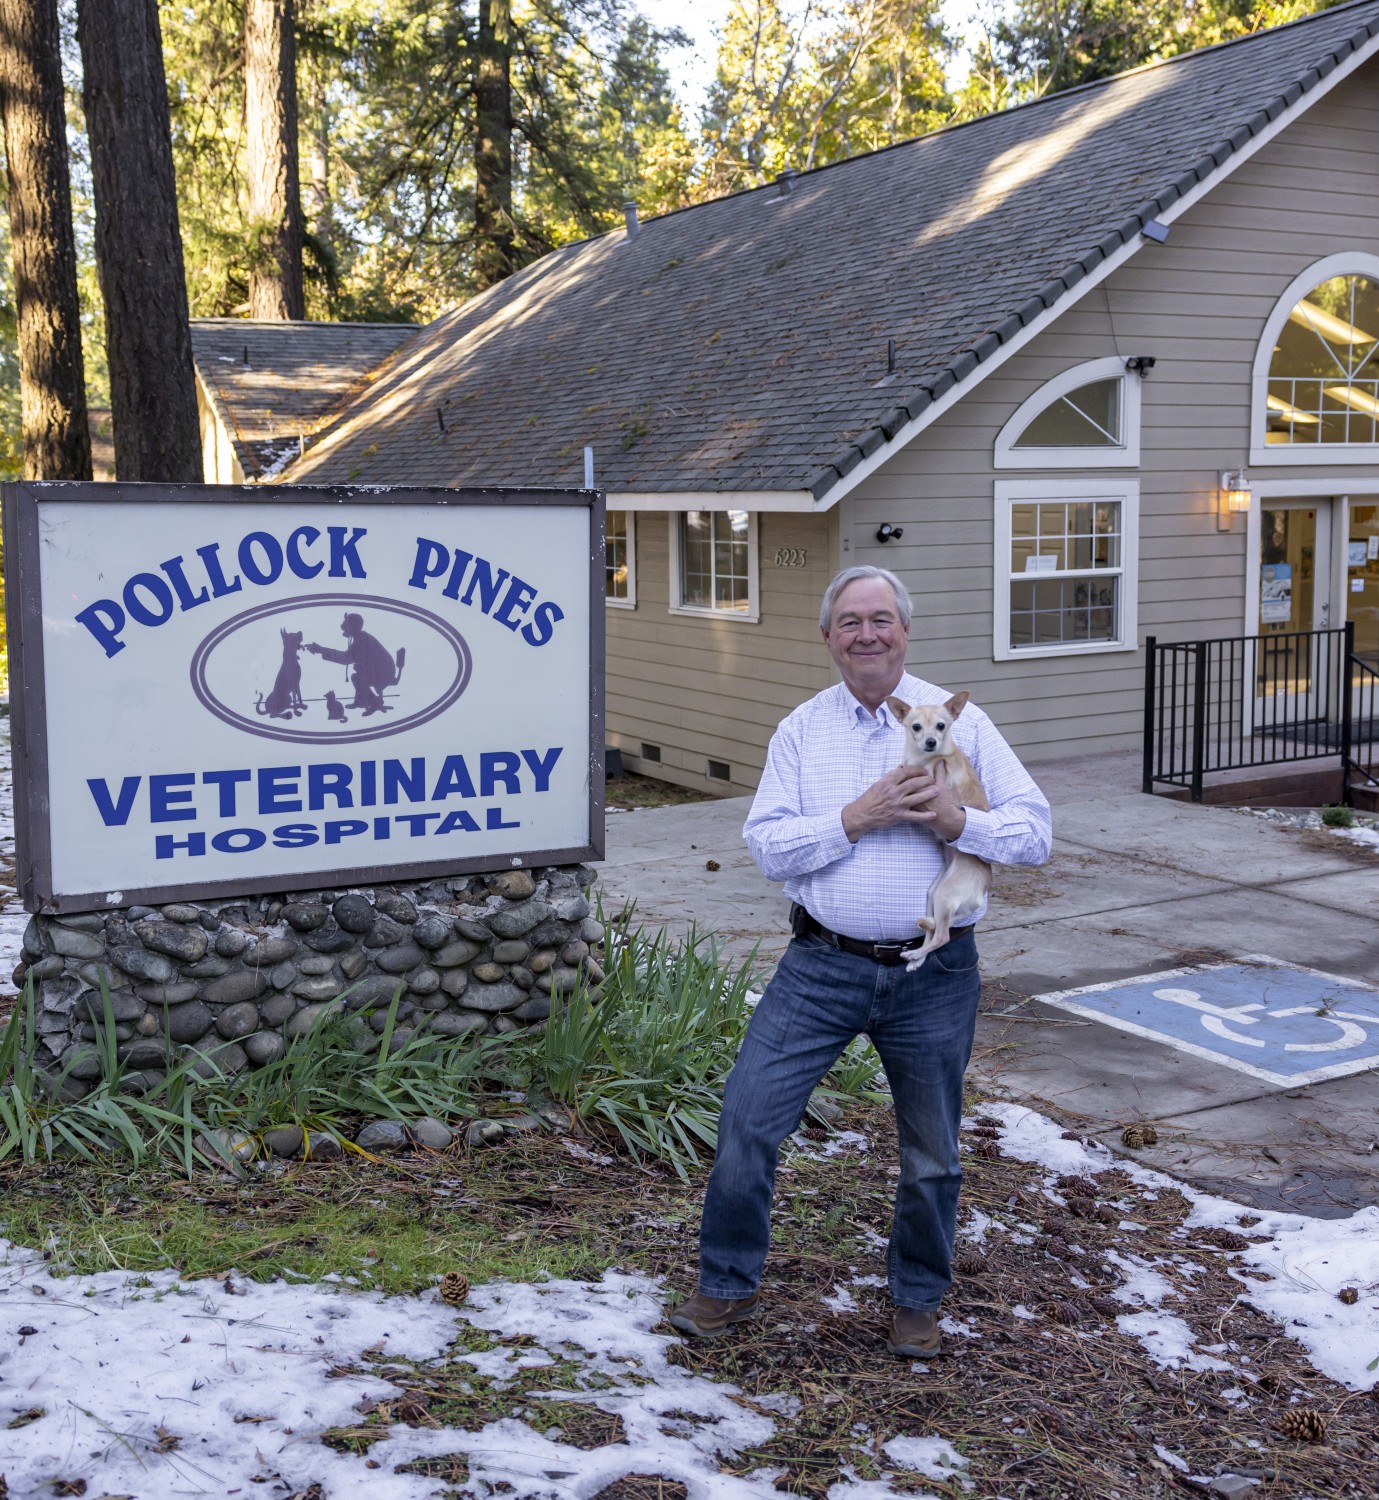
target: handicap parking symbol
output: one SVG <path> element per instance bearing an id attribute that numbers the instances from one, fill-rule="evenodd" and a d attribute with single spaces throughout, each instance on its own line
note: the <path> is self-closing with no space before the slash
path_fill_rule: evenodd
<path id="1" fill-rule="evenodd" d="M 1296 1086 L 1379 1067 L 1379 991 L 1354 980 L 1282 963 L 1266 956 L 1253 956 L 1236 962 L 1197 966 L 1034 997 L 1050 1005 L 1159 1042 L 1283 1086 Z"/>

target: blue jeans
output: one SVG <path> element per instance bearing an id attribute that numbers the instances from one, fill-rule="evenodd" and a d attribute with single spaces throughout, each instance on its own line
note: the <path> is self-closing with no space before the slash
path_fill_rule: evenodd
<path id="1" fill-rule="evenodd" d="M 975 935 L 970 929 L 932 953 L 915 973 L 840 951 L 816 935 L 793 939 L 756 1009 L 725 1088 L 715 1164 L 708 1184 L 701 1227 L 700 1292 L 716 1298 L 741 1299 L 757 1291 L 770 1239 L 770 1209 L 779 1148 L 802 1118 L 813 1090 L 854 1035 L 867 1034 L 878 1052 L 889 1081 L 896 1115 L 901 1166 L 888 1254 L 888 1275 L 892 1298 L 898 1306 L 935 1310 L 952 1280 L 951 1260 L 961 1176 L 958 1149 L 964 1074 L 972 1046 L 980 985 Z"/>

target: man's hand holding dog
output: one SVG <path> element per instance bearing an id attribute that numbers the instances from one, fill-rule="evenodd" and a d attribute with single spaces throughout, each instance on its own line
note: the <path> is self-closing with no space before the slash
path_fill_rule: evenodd
<path id="1" fill-rule="evenodd" d="M 928 829 L 943 841 L 952 842 L 962 835 L 966 822 L 966 809 L 956 802 L 945 778 L 936 779 L 920 766 L 901 765 L 888 772 L 842 810 L 843 827 L 850 841 L 854 843 L 865 833 L 900 824 L 908 824 Z"/>

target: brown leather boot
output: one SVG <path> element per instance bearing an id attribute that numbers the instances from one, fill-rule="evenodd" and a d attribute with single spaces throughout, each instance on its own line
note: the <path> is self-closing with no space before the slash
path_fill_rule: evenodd
<path id="1" fill-rule="evenodd" d="M 887 1338 L 887 1348 L 893 1355 L 913 1359 L 928 1359 L 940 1353 L 942 1339 L 938 1323 L 939 1313 L 935 1310 L 922 1310 L 905 1307 L 895 1307 Z"/>
<path id="2" fill-rule="evenodd" d="M 714 1298 L 698 1292 L 671 1312 L 668 1319 L 672 1326 L 695 1337 L 715 1337 L 723 1333 L 732 1325 L 754 1316 L 761 1306 L 760 1292 L 743 1299 L 733 1300 Z"/>

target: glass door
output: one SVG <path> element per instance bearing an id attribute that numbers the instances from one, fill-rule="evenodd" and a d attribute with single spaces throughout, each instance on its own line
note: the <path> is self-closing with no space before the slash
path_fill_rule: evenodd
<path id="1" fill-rule="evenodd" d="M 1256 657 L 1256 725 L 1300 724 L 1324 716 L 1318 693 L 1325 697 L 1325 671 L 1319 682 L 1317 642 L 1307 633 L 1331 626 L 1331 504 L 1329 500 L 1266 500 L 1261 507 L 1259 596 Z"/>
<path id="2" fill-rule="evenodd" d="M 1369 666 L 1379 671 L 1379 496 L 1352 496 L 1350 500 L 1345 573 L 1346 584 L 1345 617 L 1355 623 L 1355 653 Z"/>

